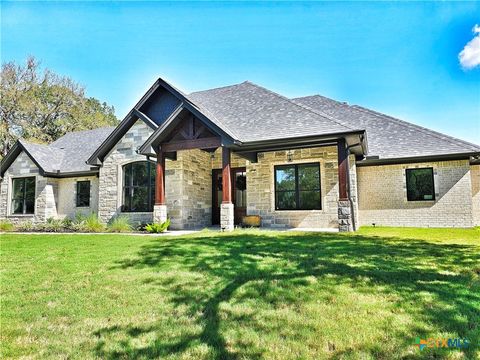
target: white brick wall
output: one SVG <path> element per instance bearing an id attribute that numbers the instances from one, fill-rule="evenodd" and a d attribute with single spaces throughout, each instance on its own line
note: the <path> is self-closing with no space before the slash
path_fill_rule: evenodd
<path id="1" fill-rule="evenodd" d="M 473 218 L 474 226 L 480 226 L 480 165 L 472 165 L 470 168 L 472 188 L 472 196 Z"/>
<path id="2" fill-rule="evenodd" d="M 67 217 L 73 218 L 78 213 L 86 215 L 92 212 L 98 213 L 98 176 L 84 176 L 86 177 L 64 178 L 58 179 L 58 217 L 62 218 Z M 76 207 L 77 185 L 77 181 L 90 181 L 90 207 Z"/>
<path id="3" fill-rule="evenodd" d="M 392 165 L 357 167 L 360 225 L 370 225 L 374 222 L 376 225 L 393 226 L 431 227 L 473 227 L 472 204 L 472 189 L 469 160 L 459 161 L 431 162 L 424 163 Z M 407 201 L 406 194 L 406 187 L 405 168 L 433 167 L 434 172 L 436 199 L 432 201 Z"/>

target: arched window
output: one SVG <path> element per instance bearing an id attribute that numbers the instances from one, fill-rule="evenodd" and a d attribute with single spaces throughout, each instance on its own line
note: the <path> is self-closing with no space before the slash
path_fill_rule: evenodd
<path id="1" fill-rule="evenodd" d="M 149 212 L 153 211 L 153 206 L 155 195 L 155 170 L 153 162 L 143 161 L 126 164 L 123 168 L 123 202 L 122 211 L 127 212 Z"/>

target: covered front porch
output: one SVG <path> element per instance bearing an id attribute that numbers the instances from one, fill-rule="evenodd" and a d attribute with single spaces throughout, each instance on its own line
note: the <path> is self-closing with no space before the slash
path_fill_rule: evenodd
<path id="1" fill-rule="evenodd" d="M 163 222 L 169 218 L 173 229 L 201 228 L 218 224 L 223 231 L 233 230 L 240 223 L 244 215 L 260 215 L 262 227 L 281 228 L 322 228 L 355 231 L 357 217 L 355 156 L 351 150 L 357 134 L 344 134 L 318 138 L 291 139 L 278 143 L 243 144 L 230 138 L 221 130 L 200 118 L 187 109 L 181 107 L 150 138 L 140 150 L 147 156 L 156 156 L 154 222 Z"/>

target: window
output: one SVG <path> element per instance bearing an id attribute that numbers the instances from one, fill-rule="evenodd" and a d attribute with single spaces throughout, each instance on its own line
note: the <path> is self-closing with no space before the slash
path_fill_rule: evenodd
<path id="1" fill-rule="evenodd" d="M 153 211 L 154 194 L 155 184 L 155 173 L 154 164 L 146 161 L 129 163 L 123 167 L 124 178 L 123 185 L 123 202 L 122 211 L 127 212 L 149 212 Z"/>
<path id="2" fill-rule="evenodd" d="M 406 169 L 407 198 L 408 201 L 425 201 L 435 200 L 434 179 L 433 168 L 416 168 L 412 169 Z"/>
<path id="3" fill-rule="evenodd" d="M 78 181 L 77 183 L 76 204 L 77 207 L 89 207 L 90 205 L 90 181 Z"/>
<path id="4" fill-rule="evenodd" d="M 34 214 L 35 196 L 35 177 L 26 177 L 24 178 L 17 178 L 12 180 L 13 193 L 12 194 L 12 201 L 11 214 Z"/>
<path id="5" fill-rule="evenodd" d="M 321 209 L 320 174 L 320 168 L 319 163 L 284 165 L 275 167 L 275 210 L 304 210 Z"/>

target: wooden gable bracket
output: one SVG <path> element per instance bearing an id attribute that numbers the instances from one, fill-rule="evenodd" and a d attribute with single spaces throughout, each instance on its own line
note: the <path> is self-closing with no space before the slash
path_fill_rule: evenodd
<path id="1" fill-rule="evenodd" d="M 218 148 L 222 143 L 221 138 L 206 128 L 202 122 L 198 120 L 192 115 L 185 118 L 172 132 L 166 142 L 159 144 L 163 152 L 175 152 L 181 150 L 197 149 L 206 150 Z"/>

